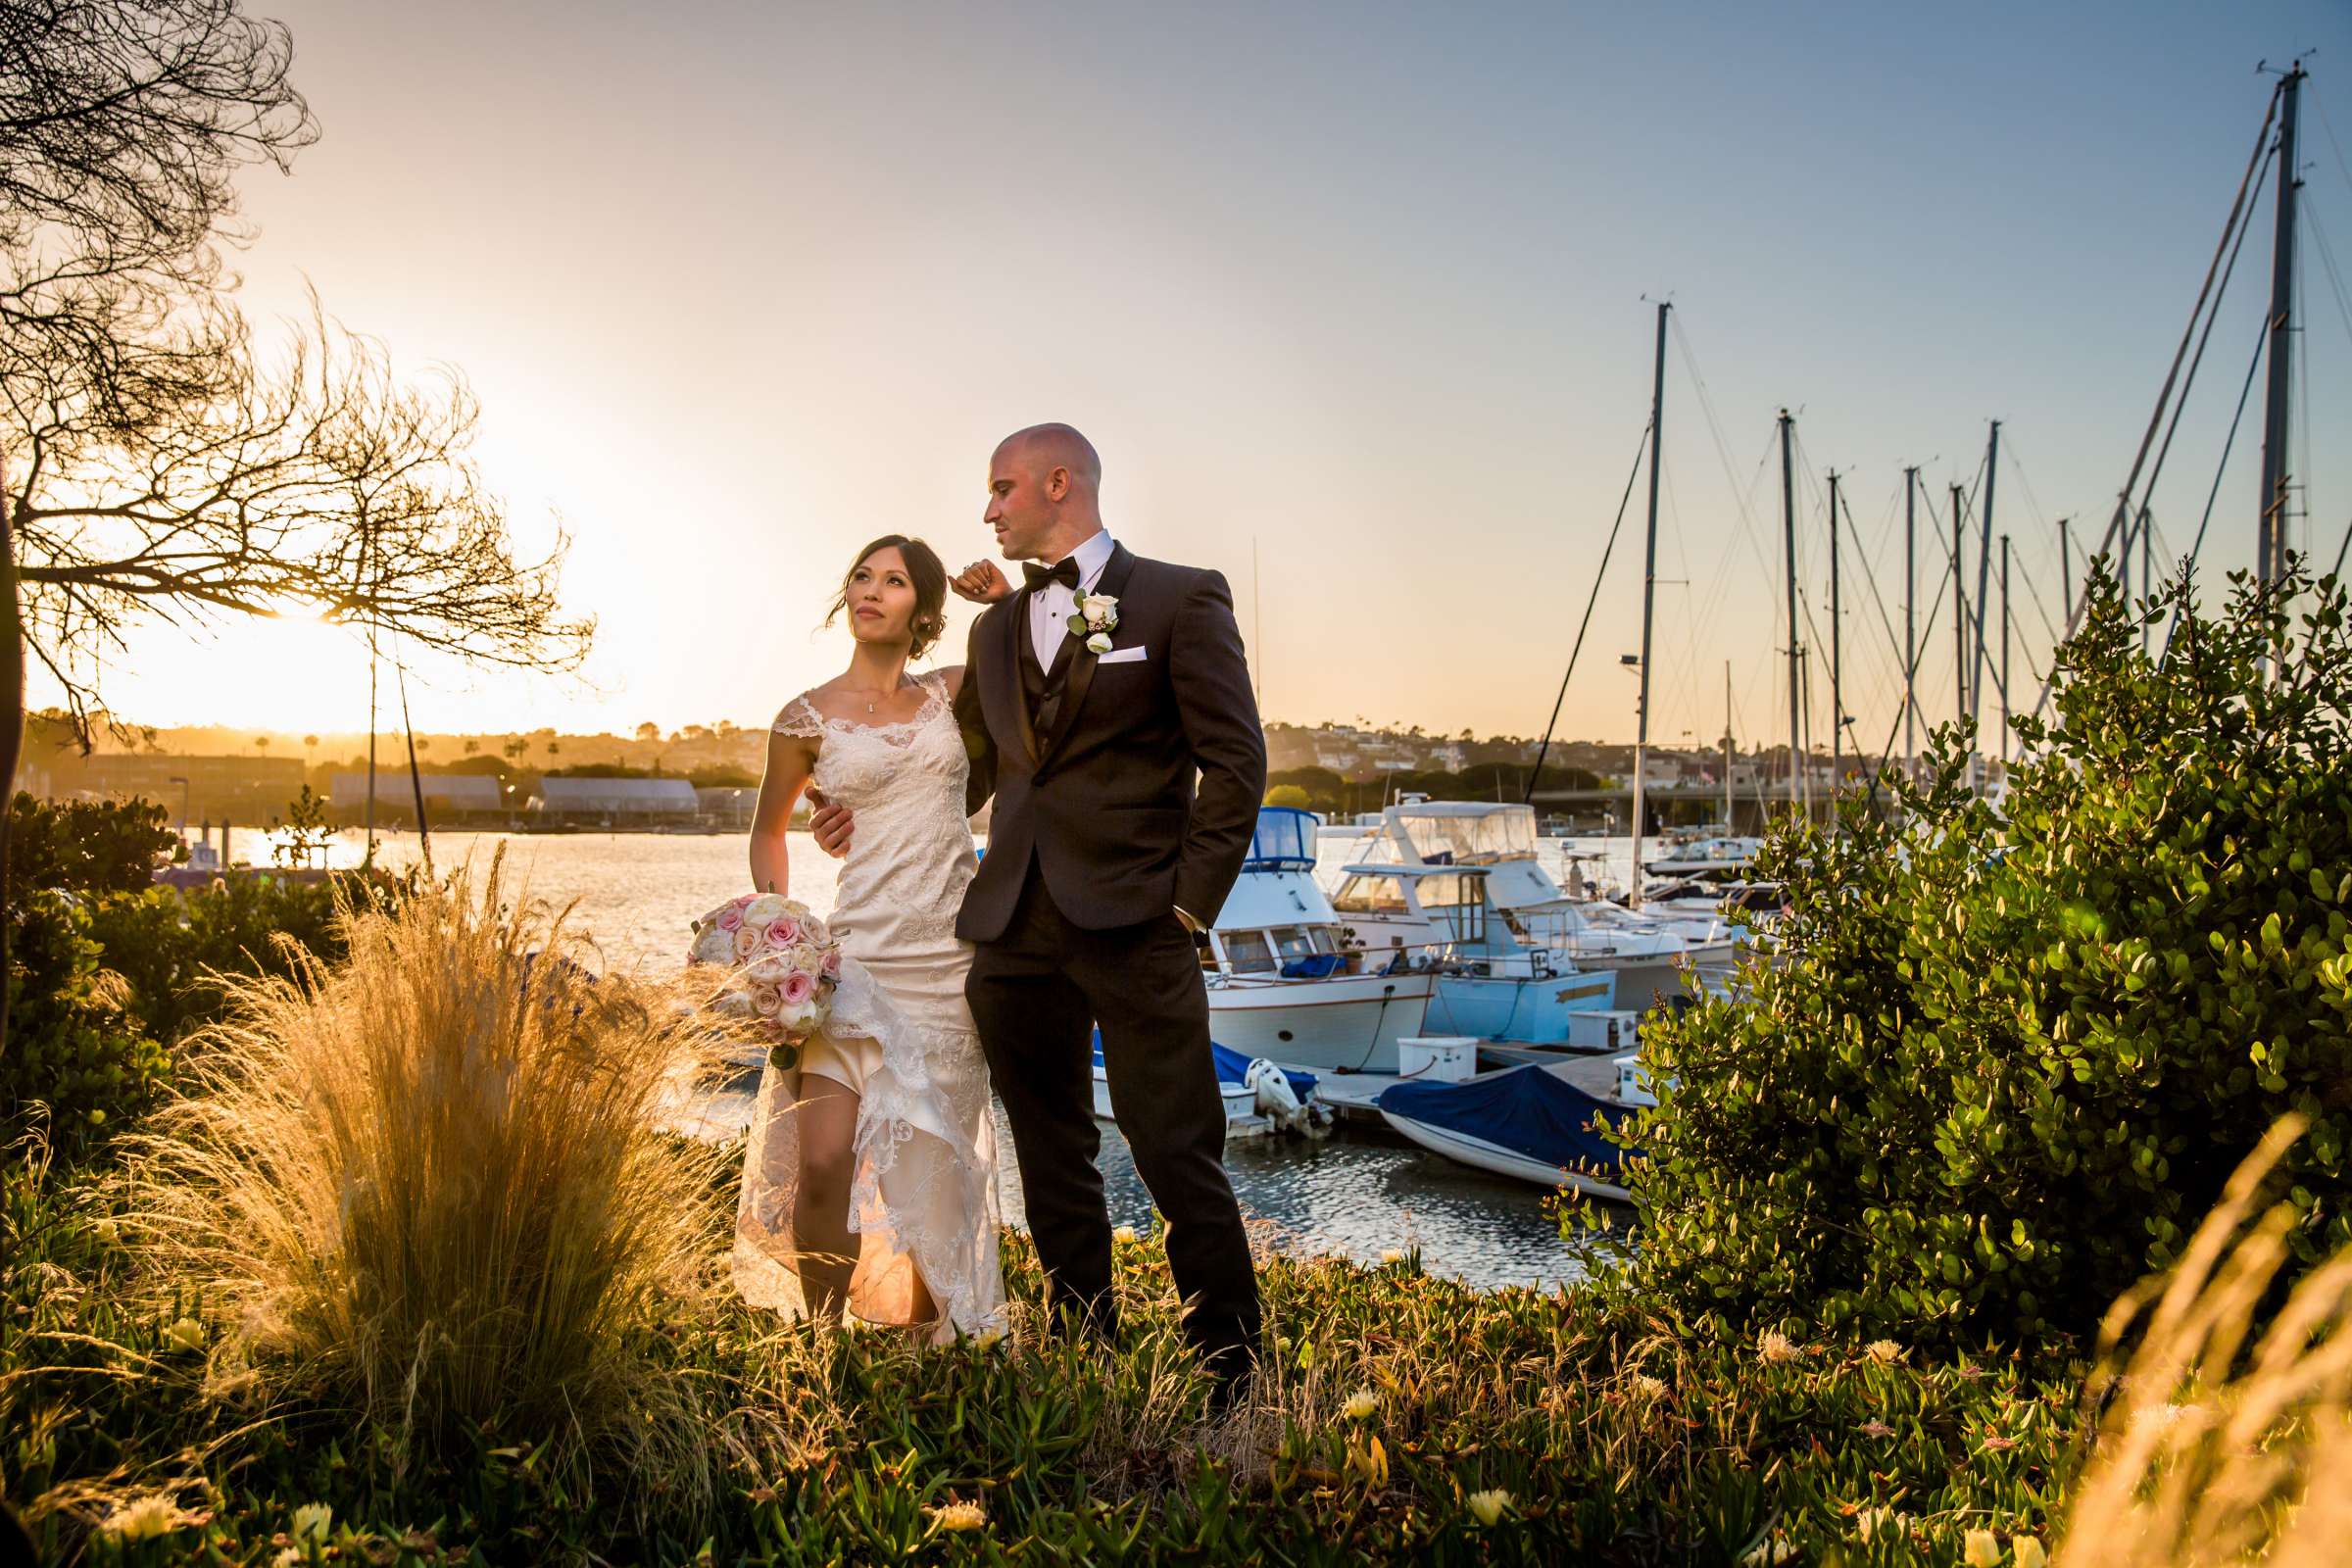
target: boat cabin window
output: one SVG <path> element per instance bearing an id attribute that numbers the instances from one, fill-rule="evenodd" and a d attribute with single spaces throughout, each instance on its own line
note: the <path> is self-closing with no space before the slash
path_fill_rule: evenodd
<path id="1" fill-rule="evenodd" d="M 1333 928 L 1326 926 L 1316 926 L 1308 928 L 1308 935 L 1314 954 L 1333 954 L 1341 951 L 1338 940 Z"/>
<path id="2" fill-rule="evenodd" d="M 1394 912 L 1402 914 L 1407 907 L 1399 880 L 1393 876 L 1352 875 L 1346 880 L 1332 899 L 1334 908 L 1340 912 L 1365 914 Z"/>
<path id="3" fill-rule="evenodd" d="M 1285 960 L 1309 956 L 1316 951 L 1303 929 L 1298 927 L 1281 927 L 1271 932 L 1278 956 Z"/>
<path id="4" fill-rule="evenodd" d="M 1453 941 L 1478 942 L 1485 940 L 1486 908 L 1484 875 L 1440 874 L 1417 878 L 1416 892 L 1423 911 L 1433 919 L 1444 922 Z"/>
<path id="5" fill-rule="evenodd" d="M 1233 931 L 1222 934 L 1228 964 L 1235 973 L 1271 973 L 1277 968 L 1274 953 L 1264 933 L 1253 931 Z"/>

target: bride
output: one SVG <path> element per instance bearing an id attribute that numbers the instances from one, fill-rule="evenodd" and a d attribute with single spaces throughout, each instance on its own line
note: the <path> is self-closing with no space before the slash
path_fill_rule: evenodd
<path id="1" fill-rule="evenodd" d="M 827 619 L 847 612 L 855 645 L 847 670 L 788 702 L 774 722 L 749 847 L 755 888 L 790 895 L 786 827 L 801 793 L 854 808 L 858 843 L 843 864 L 830 925 L 842 947 L 843 972 L 826 1028 L 804 1047 L 796 1068 L 765 1068 L 752 1123 L 732 1258 L 736 1283 L 750 1302 L 795 1316 L 906 1326 L 934 1343 L 1003 1332 L 1005 1305 L 999 1258 L 995 1139 L 986 1067 L 963 989 L 972 952 L 953 931 L 976 859 L 964 810 L 968 760 L 952 709 L 963 667 L 915 674 L 906 670 L 944 632 L 947 571 L 923 541 L 892 534 L 859 552 Z"/>

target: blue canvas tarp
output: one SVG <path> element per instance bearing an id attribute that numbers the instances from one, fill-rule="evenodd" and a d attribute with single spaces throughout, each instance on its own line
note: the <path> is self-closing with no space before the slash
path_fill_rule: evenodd
<path id="1" fill-rule="evenodd" d="M 1493 1144 L 1545 1164 L 1605 1173 L 1621 1168 L 1624 1152 L 1601 1135 L 1594 1123 L 1610 1125 L 1633 1113 L 1627 1108 L 1597 1100 L 1535 1064 L 1480 1076 L 1467 1083 L 1406 1082 L 1390 1087 L 1375 1102 L 1382 1110 Z"/>
<path id="2" fill-rule="evenodd" d="M 1211 1047 L 1217 1080 L 1223 1083 L 1246 1084 L 1248 1070 L 1253 1059 L 1213 1042 Z M 1303 1103 L 1317 1084 L 1316 1075 L 1298 1069 L 1283 1068 L 1283 1072 L 1297 1098 Z M 1101 1035 L 1098 1029 L 1093 1041 L 1093 1059 L 1099 1066 L 1102 1059 Z"/>

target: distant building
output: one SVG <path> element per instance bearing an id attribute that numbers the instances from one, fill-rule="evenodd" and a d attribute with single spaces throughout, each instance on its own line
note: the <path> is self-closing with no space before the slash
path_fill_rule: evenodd
<path id="1" fill-rule="evenodd" d="M 702 808 L 695 786 L 683 778 L 610 778 L 545 776 L 540 782 L 540 793 L 529 801 L 527 810 L 564 820 L 599 820 L 609 818 L 614 821 L 692 820 Z"/>
<path id="2" fill-rule="evenodd" d="M 81 759 L 68 752 L 57 757 L 49 767 L 48 788 L 58 798 L 146 799 L 163 804 L 175 815 L 184 806 L 189 818 L 200 820 L 230 816 L 256 824 L 282 814 L 303 787 L 305 768 L 299 758 L 199 757 L 151 754 L 100 754 Z"/>
<path id="3" fill-rule="evenodd" d="M 760 790 L 753 787 L 699 787 L 694 792 L 703 814 L 710 820 L 725 826 L 749 828 Z"/>
<path id="4" fill-rule="evenodd" d="M 505 806 L 499 779 L 488 774 L 420 773 L 416 779 L 421 785 L 427 815 L 499 812 Z M 414 815 L 414 787 L 406 769 L 391 771 L 379 770 L 375 776 L 376 808 L 379 820 L 406 819 Z M 364 812 L 368 793 L 368 774 L 364 771 L 336 771 L 329 781 L 329 805 L 339 812 Z"/>

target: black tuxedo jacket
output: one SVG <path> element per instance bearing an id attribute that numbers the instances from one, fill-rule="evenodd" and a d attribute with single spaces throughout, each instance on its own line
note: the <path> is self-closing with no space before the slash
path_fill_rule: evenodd
<path id="1" fill-rule="evenodd" d="M 1073 648 L 1063 694 L 1051 730 L 1037 732 L 1023 691 L 1019 662 L 1031 627 L 1028 590 L 988 608 L 972 628 L 966 673 L 955 707 L 972 763 L 968 810 L 994 796 L 989 848 L 962 905 L 956 935 L 967 941 L 990 942 L 1005 932 L 1033 863 L 1063 917 L 1083 929 L 1107 929 L 1161 917 L 1179 906 L 1204 923 L 1214 920 L 1247 857 L 1265 784 L 1264 741 L 1227 583 L 1219 572 L 1140 558 L 1116 545 L 1095 588 L 1118 601 L 1112 653 L 1141 648 L 1142 658 L 1104 658 Z"/>

